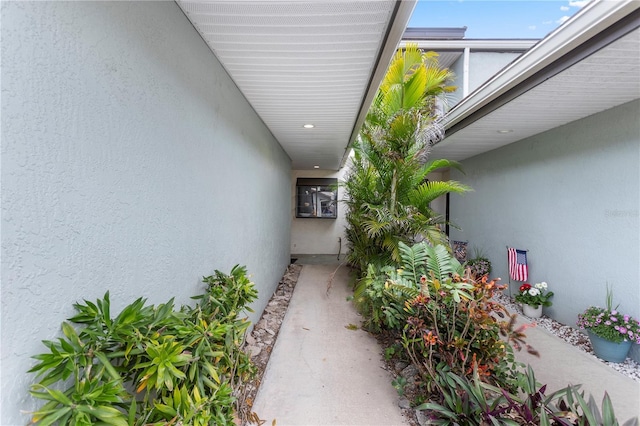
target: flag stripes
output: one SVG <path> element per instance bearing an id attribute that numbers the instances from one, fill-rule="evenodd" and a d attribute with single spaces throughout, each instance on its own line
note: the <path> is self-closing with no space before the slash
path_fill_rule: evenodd
<path id="1" fill-rule="evenodd" d="M 522 250 L 518 250 L 514 248 L 508 248 L 508 255 L 509 273 L 512 280 L 519 281 L 526 281 L 528 278 L 528 269 L 527 262 L 526 251 Z"/>

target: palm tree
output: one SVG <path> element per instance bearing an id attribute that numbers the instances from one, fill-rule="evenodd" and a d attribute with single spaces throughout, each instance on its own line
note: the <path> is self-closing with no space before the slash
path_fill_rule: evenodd
<path id="1" fill-rule="evenodd" d="M 454 76 L 448 69 L 440 69 L 435 52 L 423 53 L 413 44 L 396 53 L 367 116 L 354 147 L 355 154 L 350 172 L 345 184 L 347 195 L 347 237 L 350 247 L 349 262 L 364 272 L 368 263 L 383 264 L 400 260 L 399 242 L 410 244 L 424 238 L 434 244 L 446 242 L 446 236 L 439 227 L 445 220 L 430 208 L 430 202 L 449 192 L 461 193 L 471 189 L 456 181 L 427 181 L 426 177 L 430 172 L 443 167 L 460 167 L 457 162 L 445 160 L 427 161 L 430 145 L 430 138 L 435 120 L 434 107 L 437 99 L 455 89 L 446 83 Z"/>

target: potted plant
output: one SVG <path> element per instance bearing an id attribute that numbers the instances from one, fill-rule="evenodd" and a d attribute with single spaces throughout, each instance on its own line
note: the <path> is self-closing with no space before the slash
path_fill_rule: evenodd
<path id="1" fill-rule="evenodd" d="M 474 257 L 468 260 L 465 264 L 465 268 L 470 268 L 472 275 L 477 278 L 480 278 L 484 276 L 488 276 L 491 272 L 492 269 L 490 260 L 486 256 L 482 249 L 474 248 Z"/>
<path id="2" fill-rule="evenodd" d="M 618 312 L 617 307 L 612 309 L 612 300 L 613 302 L 612 290 L 607 287 L 606 304 L 606 308 L 591 306 L 578 316 L 577 324 L 580 329 L 586 330 L 592 345 L 595 355 L 606 361 L 619 363 L 624 362 L 633 342 L 640 344 L 640 322 L 629 315 Z"/>
<path id="3" fill-rule="evenodd" d="M 530 284 L 526 283 L 520 286 L 519 290 L 519 294 L 515 296 L 516 301 L 522 304 L 523 312 L 525 315 L 533 318 L 539 318 L 542 314 L 542 308 L 543 306 L 547 307 L 552 305 L 550 298 L 553 297 L 554 293 L 547 290 L 548 286 L 546 282 L 541 282 L 531 286 Z"/>

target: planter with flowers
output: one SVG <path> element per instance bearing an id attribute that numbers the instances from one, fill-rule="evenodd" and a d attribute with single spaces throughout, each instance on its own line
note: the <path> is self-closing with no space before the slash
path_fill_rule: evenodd
<path id="1" fill-rule="evenodd" d="M 618 363 L 624 362 L 633 343 L 640 344 L 640 322 L 628 315 L 618 312 L 617 308 L 612 308 L 612 293 L 610 289 L 607 289 L 606 308 L 592 306 L 586 309 L 582 314 L 578 315 L 578 320 L 577 325 L 582 329 L 587 331 L 594 352 L 596 356 L 606 361 Z"/>
<path id="2" fill-rule="evenodd" d="M 547 290 L 548 286 L 546 282 L 540 282 L 542 283 L 537 283 L 533 286 L 527 283 L 520 286 L 519 290 L 519 294 L 515 296 L 516 301 L 522 304 L 523 312 L 526 316 L 533 318 L 539 318 L 542 314 L 542 308 L 543 306 L 547 307 L 552 305 L 550 300 L 554 293 Z"/>

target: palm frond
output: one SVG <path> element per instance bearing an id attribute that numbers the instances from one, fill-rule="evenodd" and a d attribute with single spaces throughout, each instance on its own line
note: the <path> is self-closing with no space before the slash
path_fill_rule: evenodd
<path id="1" fill-rule="evenodd" d="M 428 162 L 424 165 L 421 171 L 424 176 L 438 169 L 443 168 L 453 168 L 463 173 L 464 173 L 462 166 L 462 164 L 458 162 L 453 160 L 441 159 L 436 159 Z"/>
<path id="2" fill-rule="evenodd" d="M 429 181 L 431 182 L 426 182 L 409 192 L 408 197 L 409 201 L 418 208 L 419 211 L 426 211 L 429 207 L 429 203 L 430 203 L 439 197 L 448 193 L 463 193 L 472 190 L 470 187 L 459 182 L 455 181 Z"/>

